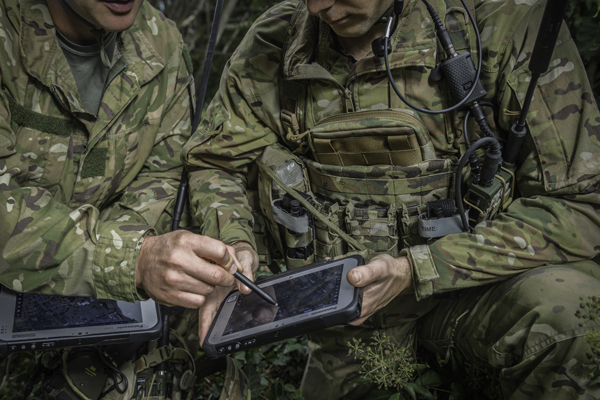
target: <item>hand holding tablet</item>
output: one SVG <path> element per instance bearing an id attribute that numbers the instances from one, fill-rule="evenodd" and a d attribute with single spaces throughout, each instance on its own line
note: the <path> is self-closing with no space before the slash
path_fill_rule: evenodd
<path id="1" fill-rule="evenodd" d="M 361 256 L 351 256 L 338 260 L 329 260 L 293 270 L 270 277 L 258 283 L 259 287 L 267 293 L 277 302 L 278 306 L 270 304 L 254 292 L 244 295 L 237 291 L 230 293 L 221 305 L 203 345 L 204 352 L 210 357 L 216 357 L 249 348 L 259 346 L 312 331 L 350 322 L 358 318 L 361 313 L 362 288 L 355 288 L 345 279 L 349 270 L 364 263 Z"/>

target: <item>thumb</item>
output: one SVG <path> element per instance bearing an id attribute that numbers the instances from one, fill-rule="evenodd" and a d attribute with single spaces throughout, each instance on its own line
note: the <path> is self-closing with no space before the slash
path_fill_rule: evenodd
<path id="1" fill-rule="evenodd" d="M 361 267 L 356 267 L 349 271 L 347 275 L 348 282 L 355 287 L 365 287 L 371 283 L 370 275 L 370 271 L 364 266 L 359 266 Z"/>
<path id="2" fill-rule="evenodd" d="M 378 256 L 365 265 L 356 267 L 349 271 L 347 277 L 349 283 L 356 287 L 365 287 L 382 279 L 387 279 L 389 267 L 386 257 L 380 257 Z"/>

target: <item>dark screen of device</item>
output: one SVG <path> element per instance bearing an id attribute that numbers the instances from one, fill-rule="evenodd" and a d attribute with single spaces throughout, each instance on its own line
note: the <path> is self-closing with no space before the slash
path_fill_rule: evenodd
<path id="1" fill-rule="evenodd" d="M 35 331 L 78 327 L 136 323 L 142 322 L 141 308 L 139 304 L 132 305 L 123 311 L 115 300 L 100 299 L 92 297 L 72 297 L 30 294 L 18 293 L 16 302 L 13 332 Z"/>
<path id="2" fill-rule="evenodd" d="M 322 270 L 278 283 L 263 288 L 276 299 L 279 307 L 271 305 L 254 293 L 238 296 L 236 303 L 223 334 L 223 336 L 269 323 L 292 317 L 303 313 L 307 313 L 334 305 L 338 303 L 343 268 L 343 264 L 334 267 Z"/>

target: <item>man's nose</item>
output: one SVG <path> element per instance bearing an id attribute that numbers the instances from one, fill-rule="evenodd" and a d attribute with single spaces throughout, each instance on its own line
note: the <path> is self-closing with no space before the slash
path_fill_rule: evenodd
<path id="1" fill-rule="evenodd" d="M 306 0 L 306 2 L 307 8 L 309 13 L 313 15 L 318 15 L 318 13 L 329 8 L 334 4 L 336 0 Z"/>

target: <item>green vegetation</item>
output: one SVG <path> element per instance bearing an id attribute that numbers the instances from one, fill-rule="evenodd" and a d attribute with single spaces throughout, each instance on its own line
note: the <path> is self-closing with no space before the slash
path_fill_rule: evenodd
<path id="1" fill-rule="evenodd" d="M 494 399 L 501 398 L 495 371 L 491 371 L 476 360 L 464 360 L 453 347 L 449 347 L 444 354 L 435 356 L 421 351 L 415 355 L 390 343 L 387 337 L 374 337 L 372 342 L 367 345 L 361 342 L 349 343 L 349 351 L 364 364 L 363 378 L 377 384 L 381 389 L 370 398 L 384 400 L 448 398 L 455 400 L 472 398 L 474 392 L 481 398 Z M 253 399 L 300 399 L 299 387 L 308 352 L 305 336 L 238 353 L 233 357 L 248 376 Z M 191 9 L 189 0 L 149 0 L 179 25 L 193 60 L 196 84 L 200 82 L 213 13 L 214 1 L 197 1 Z M 598 0 L 578 0 L 569 2 L 566 21 L 577 45 L 586 68 L 597 102 L 600 98 L 600 5 Z M 268 0 L 237 1 L 231 0 L 224 11 L 222 27 L 205 104 L 209 102 L 216 91 L 221 73 L 227 60 L 242 38 L 254 19 L 262 12 L 278 1 Z M 15 353 L 0 356 L 0 399 L 7 400 L 22 399 L 25 387 L 35 368 L 36 358 L 35 353 Z M 582 309 L 578 314 L 584 323 L 591 325 L 586 338 L 590 346 L 590 373 L 597 373 L 600 368 L 600 322 L 598 318 L 599 300 L 594 296 L 582 304 Z M 195 399 L 218 399 L 223 381 L 223 372 L 218 372 L 196 382 Z M 377 374 L 373 371 L 386 371 L 386 374 Z"/>

